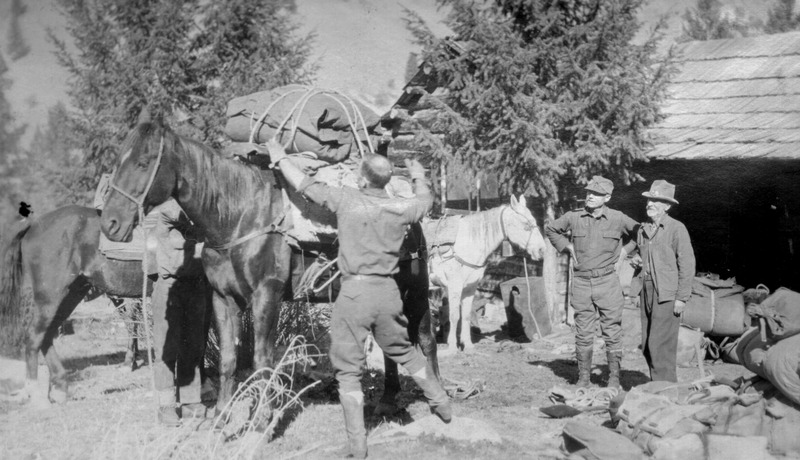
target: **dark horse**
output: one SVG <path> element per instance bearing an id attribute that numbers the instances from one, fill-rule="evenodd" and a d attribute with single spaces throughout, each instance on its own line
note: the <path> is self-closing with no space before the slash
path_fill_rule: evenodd
<path id="1" fill-rule="evenodd" d="M 197 228 L 205 242 L 202 257 L 204 269 L 212 287 L 214 316 L 219 334 L 220 358 L 220 389 L 217 407 L 221 409 L 232 396 L 234 388 L 233 374 L 236 368 L 237 340 L 240 336 L 242 311 L 249 308 L 253 311 L 254 365 L 258 368 L 274 366 L 279 308 L 289 286 L 294 253 L 285 239 L 283 226 L 285 208 L 280 184 L 273 172 L 223 157 L 201 144 L 178 135 L 165 126 L 147 122 L 138 125 L 126 139 L 117 166 L 114 183 L 105 204 L 101 227 L 111 241 L 128 241 L 139 216 L 139 202 L 146 212 L 171 197 L 177 201 Z M 419 302 L 419 296 L 408 296 L 409 318 L 416 318 L 410 335 L 418 339 L 433 371 L 438 375 L 436 345 L 430 325 L 427 300 Z M 387 392 L 395 392 L 400 385 L 387 381 Z M 397 380 L 397 371 L 387 370 L 386 376 Z M 381 399 L 393 403 L 394 393 Z M 422 289 L 427 289 L 426 275 Z"/>
<path id="2" fill-rule="evenodd" d="M 18 224 L 2 251 L 3 266 L 0 270 L 0 354 L 16 358 L 23 355 L 26 362 L 28 389 L 33 404 L 39 406 L 47 405 L 49 401 L 62 402 L 68 395 L 65 369 L 53 346 L 58 329 L 85 297 L 90 298 L 105 294 L 111 297 L 142 297 L 142 261 L 124 261 L 108 259 L 98 250 L 100 234 L 100 219 L 97 209 L 78 206 L 66 206 L 45 214 L 38 219 Z M 49 395 L 41 394 L 36 383 L 38 376 L 38 351 L 44 353 L 50 376 Z"/>

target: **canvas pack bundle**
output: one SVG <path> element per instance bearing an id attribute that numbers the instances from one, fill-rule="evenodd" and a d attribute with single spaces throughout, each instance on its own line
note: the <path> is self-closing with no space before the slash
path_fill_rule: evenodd
<path id="1" fill-rule="evenodd" d="M 682 325 L 679 329 L 678 340 L 677 357 L 676 362 L 679 367 L 689 367 L 697 364 L 697 359 L 704 359 L 704 336 L 703 332 Z"/>
<path id="2" fill-rule="evenodd" d="M 683 324 L 700 330 L 710 335 L 739 337 L 746 330 L 749 325 L 750 320 L 745 311 L 744 299 L 742 295 L 744 288 L 736 284 L 734 279 L 724 280 L 713 279 L 706 277 L 695 277 L 692 286 L 692 295 L 686 306 L 682 319 Z"/>
<path id="3" fill-rule="evenodd" d="M 248 142 L 262 144 L 275 136 L 286 148 L 288 153 L 312 152 L 321 160 L 331 163 L 341 162 L 368 146 L 367 135 L 373 136 L 370 141 L 375 145 L 380 118 L 374 111 L 351 98 L 330 90 L 318 90 L 300 85 L 286 85 L 267 91 L 258 92 L 229 100 L 226 112 L 227 121 L 224 131 L 234 142 Z"/>
<path id="4" fill-rule="evenodd" d="M 800 293 L 782 287 L 764 300 L 759 305 L 755 306 L 757 316 L 763 317 L 766 321 L 768 335 L 775 340 L 780 340 L 794 335 L 800 333 Z"/>
<path id="5" fill-rule="evenodd" d="M 795 404 L 800 404 L 800 352 L 800 334 L 776 341 L 773 337 L 763 341 L 757 329 L 748 333 L 737 346 L 735 352 L 744 367 L 751 371 L 768 380 L 787 398 Z"/>

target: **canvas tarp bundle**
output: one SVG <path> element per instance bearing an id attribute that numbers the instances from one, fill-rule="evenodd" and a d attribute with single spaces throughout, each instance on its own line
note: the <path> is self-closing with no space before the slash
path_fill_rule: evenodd
<path id="1" fill-rule="evenodd" d="M 800 334 L 777 341 L 772 337 L 763 342 L 757 328 L 747 334 L 737 345 L 735 353 L 742 365 L 751 371 L 768 380 L 787 398 L 796 404 L 800 404 Z"/>
<path id="2" fill-rule="evenodd" d="M 775 340 L 780 340 L 794 335 L 800 333 L 800 293 L 784 288 L 779 288 L 778 290 L 753 308 L 755 315 L 764 318 L 766 321 L 768 335 Z"/>
<path id="3" fill-rule="evenodd" d="M 761 381 L 748 388 L 744 394 L 738 394 L 731 388 L 724 385 L 711 386 L 699 391 L 690 390 L 689 386 L 664 382 L 652 382 L 632 388 L 630 392 L 620 394 L 612 404 L 619 408 L 610 415 L 619 419 L 617 431 L 641 448 L 654 459 L 664 460 L 749 458 L 754 459 L 770 459 L 772 454 L 800 455 L 800 437 L 796 436 L 796 428 L 800 419 L 800 406 L 791 403 L 767 381 Z"/>
<path id="4" fill-rule="evenodd" d="M 716 280 L 703 277 L 695 277 L 692 286 L 692 295 L 686 306 L 682 319 L 683 324 L 700 330 L 705 333 L 712 335 L 737 337 L 745 331 L 749 324 L 749 318 L 745 312 L 744 299 L 742 295 L 744 288 L 736 284 L 733 279 L 725 280 Z"/>
<path id="5" fill-rule="evenodd" d="M 359 143 L 368 152 L 365 130 L 374 135 L 380 120 L 379 116 L 372 110 L 348 97 L 332 91 L 317 90 L 300 85 L 286 85 L 267 91 L 257 92 L 230 100 L 227 107 L 225 133 L 235 142 L 245 142 L 264 143 L 277 135 L 279 141 L 286 146 L 289 153 L 313 152 L 319 159 L 332 163 L 343 161 L 353 153 L 359 152 Z M 354 136 L 353 127 L 357 130 Z"/>

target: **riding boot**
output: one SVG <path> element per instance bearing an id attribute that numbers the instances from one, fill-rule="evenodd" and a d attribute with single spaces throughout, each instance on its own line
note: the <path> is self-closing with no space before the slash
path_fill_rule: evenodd
<path id="1" fill-rule="evenodd" d="M 586 348 L 580 348 L 576 349 L 576 356 L 578 367 L 578 379 L 575 386 L 582 387 L 589 387 L 591 384 L 590 377 L 592 362 L 593 348 L 590 347 Z"/>
<path id="2" fill-rule="evenodd" d="M 427 399 L 432 412 L 438 416 L 444 423 L 449 423 L 452 419 L 452 409 L 449 397 L 439 381 L 434 378 L 428 378 L 426 368 L 424 367 L 411 376 L 422 390 L 425 397 Z"/>
<path id="3" fill-rule="evenodd" d="M 367 457 L 367 436 L 364 422 L 363 403 L 363 394 L 360 399 L 351 394 L 345 394 L 339 393 L 340 403 L 343 409 L 345 421 L 345 425 L 348 441 L 348 458 L 357 458 L 362 459 Z"/>
<path id="4" fill-rule="evenodd" d="M 620 384 L 619 375 L 620 377 L 621 360 L 622 356 L 620 351 L 607 351 L 607 358 L 609 373 L 609 377 L 607 383 L 607 388 L 619 388 Z"/>

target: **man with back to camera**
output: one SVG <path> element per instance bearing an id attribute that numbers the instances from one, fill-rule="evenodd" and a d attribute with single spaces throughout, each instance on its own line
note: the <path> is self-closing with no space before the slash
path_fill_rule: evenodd
<path id="1" fill-rule="evenodd" d="M 616 264 L 627 252 L 622 243 L 622 237 L 626 236 L 632 240 L 635 236 L 638 223 L 623 213 L 606 207 L 614 189 L 612 181 L 595 175 L 586 187 L 586 197 L 584 209 L 579 211 L 570 211 L 544 227 L 548 238 L 559 252 L 569 252 L 574 268 L 571 292 L 571 304 L 575 312 L 576 337 L 576 358 L 578 366 L 578 378 L 576 385 L 580 387 L 589 387 L 594 339 L 598 313 L 606 351 L 609 373 L 607 387 L 620 387 L 619 377 L 622 354 L 622 312 L 624 301 L 621 285 L 616 270 Z"/>
<path id="2" fill-rule="evenodd" d="M 430 210 L 432 199 L 420 162 L 405 160 L 414 186 L 415 197 L 406 199 L 390 198 L 384 188 L 392 176 L 392 164 L 383 156 L 368 153 L 362 160 L 360 168 L 359 189 L 329 186 L 311 179 L 289 160 L 281 143 L 272 138 L 267 144 L 272 166 L 279 169 L 287 182 L 306 197 L 336 213 L 339 244 L 338 265 L 342 275 L 341 288 L 334 307 L 331 322 L 331 340 L 330 357 L 339 386 L 339 395 L 345 418 L 345 426 L 348 438 L 349 457 L 365 458 L 367 454 L 366 433 L 363 414 L 362 369 L 366 358 L 364 346 L 368 333 L 372 332 L 376 341 L 385 354 L 407 369 L 424 394 L 434 413 L 447 423 L 451 420 L 452 414 L 449 398 L 437 379 L 426 374 L 426 358 L 411 345 L 406 327 L 409 322 L 402 312 L 402 302 L 394 276 L 398 271 L 400 250 L 408 226 L 420 220 Z"/>

